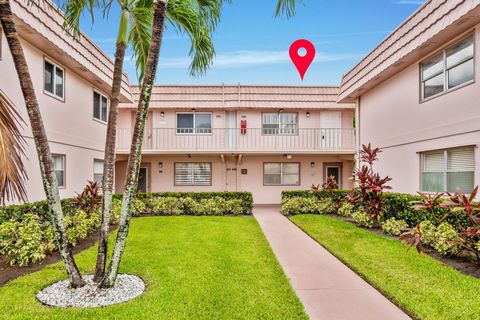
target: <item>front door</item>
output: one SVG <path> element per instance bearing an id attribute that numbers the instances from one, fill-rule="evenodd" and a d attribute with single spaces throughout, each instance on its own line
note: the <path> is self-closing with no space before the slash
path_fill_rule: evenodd
<path id="1" fill-rule="evenodd" d="M 341 111 L 322 111 L 320 114 L 320 148 L 332 149 L 341 148 L 342 137 L 341 126 Z"/>
<path id="2" fill-rule="evenodd" d="M 226 159 L 225 166 L 226 164 L 226 173 L 225 190 L 228 191 L 232 192 L 237 191 L 237 169 L 236 158 L 232 158 L 234 159 Z"/>
<path id="3" fill-rule="evenodd" d="M 148 175 L 148 171 L 146 167 L 141 167 L 139 173 L 138 184 L 137 188 L 137 192 L 147 192 Z"/>
<path id="4" fill-rule="evenodd" d="M 325 168 L 325 176 L 324 180 L 327 181 L 327 178 L 331 176 L 334 176 L 336 182 L 340 189 L 341 185 L 341 170 L 340 166 L 336 165 L 327 165 Z"/>

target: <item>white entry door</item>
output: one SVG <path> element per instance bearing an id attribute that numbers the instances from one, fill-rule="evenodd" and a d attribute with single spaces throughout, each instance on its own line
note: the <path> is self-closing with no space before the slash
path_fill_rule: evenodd
<path id="1" fill-rule="evenodd" d="M 323 148 L 330 149 L 341 148 L 342 144 L 342 135 L 341 128 L 342 120 L 341 111 L 322 111 L 320 114 L 320 147 Z"/>
<path id="2" fill-rule="evenodd" d="M 236 147 L 236 120 L 237 122 L 236 116 L 237 116 L 235 111 L 227 111 L 226 114 L 226 130 L 225 135 L 226 145 L 228 149 L 235 149 Z"/>

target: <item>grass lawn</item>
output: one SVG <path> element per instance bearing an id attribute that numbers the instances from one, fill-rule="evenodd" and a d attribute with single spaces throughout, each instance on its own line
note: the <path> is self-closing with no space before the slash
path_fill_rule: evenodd
<path id="1" fill-rule="evenodd" d="M 7 319 L 176 319 L 307 319 L 303 307 L 290 285 L 255 219 L 251 217 L 147 217 L 133 219 L 121 272 L 139 275 L 147 282 L 147 291 L 140 297 L 127 303 L 97 309 L 63 309 L 44 306 L 36 300 L 35 295 L 41 288 L 66 277 L 62 267 L 59 263 L 47 267 L 40 271 L 17 279 L 0 288 L 0 318 Z M 96 246 L 76 256 L 83 273 L 93 272 L 96 252 Z"/>
<path id="2" fill-rule="evenodd" d="M 463 274 L 424 254 L 418 254 L 416 250 L 394 239 L 390 239 L 359 228 L 347 222 L 329 216 L 315 215 L 299 215 L 291 218 L 291 220 L 364 278 L 416 318 L 425 319 L 480 319 L 480 280 Z"/>

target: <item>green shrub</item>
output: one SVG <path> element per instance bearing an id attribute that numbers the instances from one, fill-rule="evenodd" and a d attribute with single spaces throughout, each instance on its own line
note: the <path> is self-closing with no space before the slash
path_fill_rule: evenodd
<path id="1" fill-rule="evenodd" d="M 444 255 L 453 255 L 458 253 L 460 249 L 459 244 L 460 239 L 457 234 L 457 232 L 453 226 L 446 222 L 444 222 L 437 227 L 435 239 L 433 244 L 433 248 L 440 253 Z"/>
<path id="2" fill-rule="evenodd" d="M 112 201 L 112 205 L 110 215 L 110 220 L 112 224 L 117 223 L 119 220 L 120 215 L 121 211 L 122 204 L 122 200 L 121 200 L 117 198 L 113 198 Z"/>
<path id="3" fill-rule="evenodd" d="M 386 233 L 395 236 L 399 236 L 404 228 L 408 227 L 407 226 L 406 222 L 403 220 L 396 220 L 395 218 L 391 218 L 382 223 L 382 230 Z"/>
<path id="4" fill-rule="evenodd" d="M 370 228 L 373 226 L 373 222 L 370 218 L 368 214 L 363 210 L 359 209 L 360 210 L 356 210 L 352 215 L 352 217 L 356 223 L 360 226 Z"/>
<path id="5" fill-rule="evenodd" d="M 227 201 L 227 205 L 228 213 L 232 215 L 238 216 L 239 215 L 243 215 L 242 199 L 234 199 L 233 200 L 229 200 Z"/>
<path id="6" fill-rule="evenodd" d="M 228 202 L 224 198 L 216 196 L 212 198 L 206 199 L 202 199 L 195 207 L 194 214 L 198 215 L 213 216 L 219 216 L 227 213 L 226 203 Z"/>
<path id="7" fill-rule="evenodd" d="M 91 232 L 99 227 L 100 222 L 100 218 L 98 213 L 93 213 L 89 215 L 83 210 L 77 210 L 74 214 L 69 216 L 65 217 L 65 224 L 68 242 L 74 246 L 78 244 L 78 242 L 86 238 L 89 234 Z"/>
<path id="8" fill-rule="evenodd" d="M 338 214 L 342 216 L 351 217 L 354 207 L 352 204 L 348 202 L 344 202 L 341 206 L 338 211 Z"/>
<path id="9" fill-rule="evenodd" d="M 166 197 L 185 198 L 191 198 L 197 203 L 204 199 L 209 199 L 219 197 L 227 201 L 230 200 L 241 200 L 242 204 L 243 214 L 246 215 L 251 215 L 253 208 L 253 197 L 251 192 L 154 192 L 152 193 L 141 193 L 137 194 L 137 199 L 143 200 L 146 204 L 153 199 L 158 198 Z M 186 211 L 184 214 L 193 214 Z M 121 195 L 116 195 L 116 197 L 121 197 Z"/>
<path id="10" fill-rule="evenodd" d="M 162 197 L 160 198 L 155 198 L 150 200 L 151 209 L 151 213 L 155 215 L 164 215 L 168 216 L 179 215 L 183 214 L 183 208 L 182 199 L 174 197 Z"/>
<path id="11" fill-rule="evenodd" d="M 301 214 L 318 214 L 323 212 L 327 210 L 327 206 L 326 202 L 321 204 L 315 197 L 300 197 L 296 198 L 287 198 L 282 200 L 281 209 L 282 214 L 287 216 Z"/>
<path id="12" fill-rule="evenodd" d="M 132 215 L 134 216 L 138 216 L 142 214 L 146 213 L 146 206 L 143 200 L 137 199 L 136 198 L 133 202 L 132 207 Z"/>
<path id="13" fill-rule="evenodd" d="M 21 266 L 25 266 L 41 260 L 45 258 L 45 251 L 49 248 L 49 244 L 45 244 L 43 239 L 41 226 L 38 217 L 33 214 L 28 214 L 23 216 L 23 221 L 19 221 L 11 220 L 3 222 L 0 226 L 0 254 L 6 255 L 11 265 L 17 264 Z"/>
<path id="14" fill-rule="evenodd" d="M 436 228 L 433 224 L 433 223 L 427 220 L 420 222 L 420 230 L 421 234 L 420 239 L 422 243 L 427 245 L 432 246 L 435 241 L 436 235 Z"/>

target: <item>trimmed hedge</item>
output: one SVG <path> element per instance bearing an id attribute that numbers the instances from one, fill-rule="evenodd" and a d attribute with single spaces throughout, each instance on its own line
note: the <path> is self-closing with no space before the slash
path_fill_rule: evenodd
<path id="1" fill-rule="evenodd" d="M 409 227 L 414 227 L 418 223 L 425 220 L 431 221 L 436 226 L 445 221 L 452 225 L 458 231 L 463 230 L 472 224 L 466 215 L 454 216 L 449 216 L 445 219 L 448 210 L 443 208 L 438 208 L 433 214 L 427 210 L 423 211 L 416 211 L 412 209 L 412 202 L 422 199 L 417 195 L 389 192 L 385 192 L 383 195 L 385 205 L 384 220 L 395 218 L 395 220 L 404 220 Z M 313 192 L 309 190 L 298 190 L 294 191 L 282 191 L 282 200 L 300 197 L 308 198 L 317 197 L 318 199 L 331 198 L 331 193 L 327 190 L 322 190 L 318 192 Z M 343 200 L 350 190 L 343 190 L 334 190 L 335 194 Z"/>

